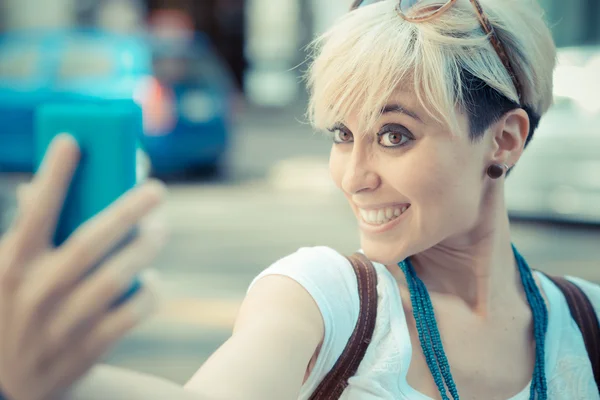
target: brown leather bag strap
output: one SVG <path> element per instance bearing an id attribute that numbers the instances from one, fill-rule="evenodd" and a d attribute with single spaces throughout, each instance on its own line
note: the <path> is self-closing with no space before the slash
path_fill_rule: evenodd
<path id="1" fill-rule="evenodd" d="M 582 334 L 589 358 L 591 363 L 596 384 L 600 392 L 600 325 L 595 311 L 589 299 L 580 287 L 565 278 L 547 275 L 550 280 L 561 290 L 568 304 L 572 317 L 577 324 Z"/>
<path id="2" fill-rule="evenodd" d="M 351 264 L 357 277 L 360 305 L 360 309 L 357 324 L 343 352 L 333 367 L 310 397 L 310 400 L 333 400 L 338 399 L 347 386 L 347 380 L 355 374 L 365 354 L 372 337 L 376 321 L 377 311 L 377 277 L 375 267 L 362 253 L 356 253 L 347 257 Z"/>
<path id="3" fill-rule="evenodd" d="M 359 7 L 364 0 L 354 0 L 351 5 L 350 9 L 351 11 Z"/>

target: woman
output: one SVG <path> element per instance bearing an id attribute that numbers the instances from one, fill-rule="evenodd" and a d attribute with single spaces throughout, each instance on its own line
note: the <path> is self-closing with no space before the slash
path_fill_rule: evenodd
<path id="1" fill-rule="evenodd" d="M 552 73 L 555 63 L 555 46 L 535 4 L 524 0 L 451 1 L 444 5 L 429 1 L 393 0 L 360 4 L 317 41 L 316 56 L 308 77 L 311 90 L 310 115 L 316 127 L 329 130 L 333 141 L 330 164 L 332 178 L 345 195 L 359 223 L 362 252 L 374 262 L 377 275 L 377 318 L 373 337 L 356 374 L 349 380 L 342 399 L 427 399 L 431 398 L 512 399 L 600 399 L 582 338 L 560 291 L 543 274 L 532 272 L 511 242 L 509 222 L 504 201 L 505 174 L 518 162 L 539 121 L 552 103 Z M 85 377 L 72 393 L 74 398 L 94 398 L 102 387 L 102 398 L 307 399 L 337 362 L 357 322 L 360 302 L 355 274 L 347 260 L 331 248 L 303 248 L 271 265 L 252 282 L 235 324 L 233 334 L 196 373 L 183 390 L 154 379 L 116 370 L 100 370 Z M 596 307 L 600 312 L 600 286 L 572 277 Z M 491 27 L 494 35 L 483 33 Z"/>
<path id="2" fill-rule="evenodd" d="M 491 399 L 599 399 L 585 347 L 560 291 L 542 273 L 532 273 L 511 245 L 509 222 L 504 201 L 504 184 L 506 172 L 517 164 L 540 119 L 551 105 L 555 47 L 539 7 L 529 1 L 438 1 L 391 0 L 357 5 L 357 9 L 346 15 L 317 41 L 316 56 L 309 73 L 311 119 L 317 128 L 329 131 L 333 140 L 329 164 L 333 180 L 346 197 L 359 222 L 362 251 L 376 266 L 378 278 L 378 305 L 375 332 L 360 367 L 341 398 L 353 399 L 407 399 L 452 398 Z M 304 248 L 272 265 L 254 281 L 242 306 L 232 338 L 207 361 L 186 387 L 216 398 L 275 399 L 308 398 L 339 357 L 357 321 L 359 297 L 354 274 L 346 259 L 330 248 Z M 435 312 L 435 325 L 425 325 L 435 337 L 436 324 L 441 340 L 435 351 L 421 343 L 427 332 L 416 327 Z M 574 278 L 586 293 L 600 312 L 600 287 Z M 429 294 L 432 307 L 413 307 L 417 292 Z M 548 314 L 546 334 L 540 334 L 545 310 Z M 483 34 L 490 23 L 495 36 Z M 228 378 L 237 384 L 222 385 Z"/>

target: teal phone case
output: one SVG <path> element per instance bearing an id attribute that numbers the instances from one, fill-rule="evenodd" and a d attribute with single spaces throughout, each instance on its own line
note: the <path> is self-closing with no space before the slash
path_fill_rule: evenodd
<path id="1" fill-rule="evenodd" d="M 35 139 L 36 171 L 39 166 L 51 141 L 60 133 L 67 133 L 75 139 L 80 147 L 81 155 L 80 161 L 67 194 L 54 237 L 54 245 L 59 246 L 81 225 L 107 207 L 136 184 L 136 144 L 142 129 L 142 118 L 141 111 L 135 103 L 128 101 L 109 101 L 105 103 L 51 103 L 40 106 L 36 113 Z M 137 279 L 128 291 L 115 304 L 119 304 L 133 294 L 140 287 Z M 133 231 L 126 241 L 118 246 L 119 248 L 136 235 Z"/>

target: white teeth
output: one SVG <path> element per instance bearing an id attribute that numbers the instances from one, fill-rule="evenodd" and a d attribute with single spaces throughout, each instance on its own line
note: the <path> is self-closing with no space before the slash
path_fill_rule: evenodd
<path id="1" fill-rule="evenodd" d="M 359 211 L 363 220 L 368 221 L 369 219 L 369 212 L 363 209 L 359 209 Z"/>
<path id="2" fill-rule="evenodd" d="M 385 213 L 385 215 L 387 219 L 391 219 L 394 214 L 394 209 L 390 208 L 386 208 Z"/>
<path id="3" fill-rule="evenodd" d="M 408 206 L 404 206 L 401 208 L 393 208 L 389 207 L 384 209 L 374 210 L 369 210 L 359 209 L 360 214 L 363 220 L 368 223 L 372 224 L 379 225 L 386 223 L 396 218 L 408 209 Z"/>
<path id="4" fill-rule="evenodd" d="M 370 222 L 374 223 L 377 222 L 377 216 L 378 212 L 375 210 L 371 210 L 368 212 L 368 216 L 367 221 Z"/>

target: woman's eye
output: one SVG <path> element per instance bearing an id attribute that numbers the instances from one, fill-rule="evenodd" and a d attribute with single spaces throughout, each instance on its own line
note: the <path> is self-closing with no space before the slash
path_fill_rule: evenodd
<path id="1" fill-rule="evenodd" d="M 382 146 L 387 147 L 397 147 L 405 145 L 405 144 L 412 139 L 405 134 L 397 132 L 387 132 L 379 134 L 379 142 Z"/>
<path id="2" fill-rule="evenodd" d="M 335 129 L 333 130 L 332 131 L 333 137 L 333 141 L 336 143 L 347 143 L 352 142 L 353 138 L 352 134 L 349 132 L 339 129 Z"/>

